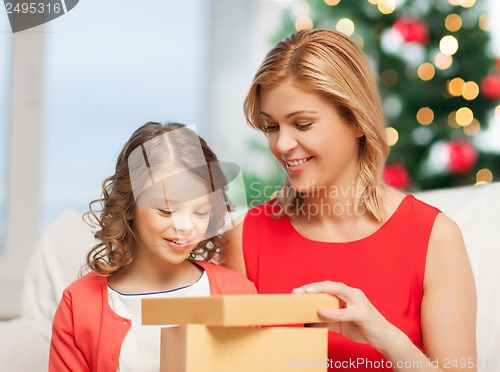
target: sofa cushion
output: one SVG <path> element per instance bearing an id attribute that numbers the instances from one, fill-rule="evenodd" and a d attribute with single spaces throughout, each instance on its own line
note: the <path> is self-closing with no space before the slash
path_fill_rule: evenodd
<path id="1" fill-rule="evenodd" d="M 477 329 L 478 362 L 482 372 L 489 371 L 498 371 L 500 367 L 500 230 L 500 181 L 491 184 L 487 184 L 450 189 L 446 189 L 416 193 L 415 197 L 438 208 L 458 224 L 462 232 L 476 282 L 478 310 Z"/>

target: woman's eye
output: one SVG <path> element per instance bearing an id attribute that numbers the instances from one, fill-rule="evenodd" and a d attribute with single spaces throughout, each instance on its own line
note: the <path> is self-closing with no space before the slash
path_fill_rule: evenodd
<path id="1" fill-rule="evenodd" d="M 265 123 L 264 128 L 267 133 L 272 132 L 277 132 L 279 129 L 279 125 L 276 125 L 266 124 Z"/>
<path id="2" fill-rule="evenodd" d="M 314 123 L 296 123 L 295 125 L 297 129 L 301 130 L 305 130 L 309 129 L 312 125 Z"/>
<path id="3" fill-rule="evenodd" d="M 158 211 L 159 211 L 161 215 L 168 216 L 174 215 L 175 211 L 168 210 L 158 209 Z"/>

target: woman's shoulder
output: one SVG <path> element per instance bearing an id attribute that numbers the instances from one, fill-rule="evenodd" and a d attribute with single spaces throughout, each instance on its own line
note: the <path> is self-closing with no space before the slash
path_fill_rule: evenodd
<path id="1" fill-rule="evenodd" d="M 272 229 L 277 228 L 277 225 L 282 225 L 285 218 L 286 220 L 286 214 L 282 213 L 282 204 L 276 199 L 271 199 L 270 201 L 264 202 L 249 209 L 244 217 L 243 230 L 252 231 L 261 230 L 266 228 L 270 228 Z"/>
<path id="2" fill-rule="evenodd" d="M 253 217 L 265 216 L 269 217 L 278 212 L 281 207 L 278 203 L 276 199 L 270 199 L 270 200 L 259 204 L 255 206 L 254 206 L 248 210 L 246 218 Z"/>
<path id="3" fill-rule="evenodd" d="M 410 193 L 404 193 L 398 190 L 387 188 L 384 197 L 385 209 L 389 215 L 396 211 L 405 210 L 412 215 L 418 217 L 420 216 L 425 217 L 429 216 L 434 219 L 440 211 L 435 207 L 420 200 Z"/>

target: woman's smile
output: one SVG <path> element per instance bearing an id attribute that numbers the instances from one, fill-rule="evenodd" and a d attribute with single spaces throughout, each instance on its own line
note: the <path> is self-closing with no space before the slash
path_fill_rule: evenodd
<path id="1" fill-rule="evenodd" d="M 309 156 L 309 157 L 290 159 L 289 160 L 283 159 L 285 160 L 286 168 L 290 173 L 293 173 L 298 172 L 305 168 L 308 163 L 312 158 L 313 160 L 313 156 Z"/>

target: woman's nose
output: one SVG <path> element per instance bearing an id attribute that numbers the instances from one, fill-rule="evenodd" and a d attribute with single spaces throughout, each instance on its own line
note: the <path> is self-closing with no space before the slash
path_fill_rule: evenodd
<path id="1" fill-rule="evenodd" d="M 283 128 L 277 133 L 277 137 L 276 146 L 277 151 L 282 154 L 286 154 L 297 146 L 297 142 L 291 131 L 287 128 Z"/>

